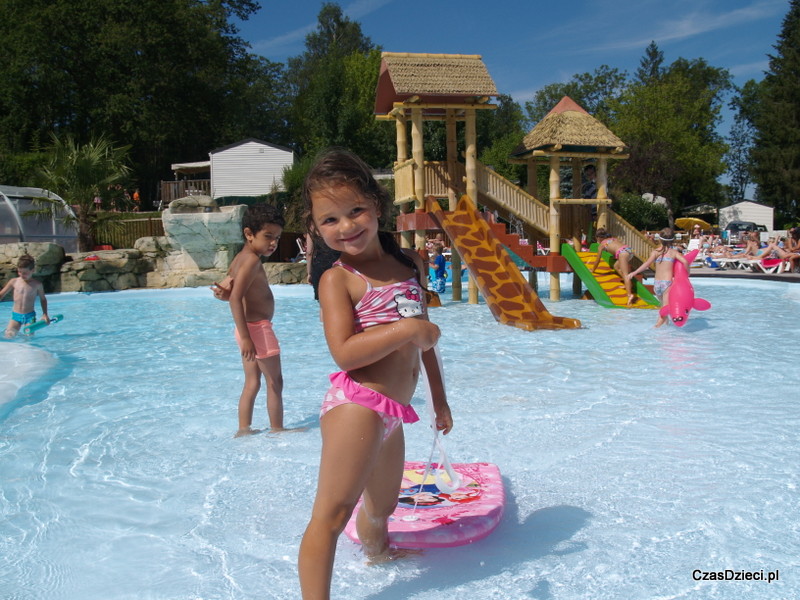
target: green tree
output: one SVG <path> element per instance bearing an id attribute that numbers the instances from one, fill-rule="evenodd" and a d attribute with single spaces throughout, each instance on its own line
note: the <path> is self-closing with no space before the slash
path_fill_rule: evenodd
<path id="1" fill-rule="evenodd" d="M 624 191 L 640 194 L 647 192 L 666 197 L 671 224 L 674 214 L 683 206 L 703 202 L 717 203 L 722 194 L 722 188 L 717 179 L 725 170 L 723 159 L 727 146 L 715 130 L 720 121 L 722 104 L 731 87 L 730 74 L 725 70 L 709 66 L 703 59 L 688 60 L 680 58 L 666 69 L 655 68 L 659 57 L 652 43 L 640 71 L 646 75 L 646 81 L 634 81 L 619 98 L 610 102 L 612 114 L 610 127 L 630 148 L 630 159 L 616 163 L 613 172 L 613 183 Z"/>
<path id="2" fill-rule="evenodd" d="M 79 251 L 90 251 L 94 247 L 97 234 L 120 214 L 108 211 L 115 203 L 122 200 L 122 188 L 129 183 L 130 169 L 128 165 L 129 146 L 115 146 L 109 139 L 101 136 L 81 145 L 69 134 L 61 138 L 53 136 L 51 145 L 47 150 L 47 164 L 41 169 L 40 186 L 57 194 L 75 210 L 75 220 L 65 216 L 67 225 L 77 226 Z M 54 209 L 53 201 L 41 197 L 37 202 L 42 213 L 49 213 Z"/>
<path id="3" fill-rule="evenodd" d="M 623 193 L 615 204 L 615 211 L 638 230 L 653 230 L 662 228 L 668 225 L 668 218 L 666 208 L 662 205 L 653 203 L 635 194 L 629 193 Z"/>
<path id="4" fill-rule="evenodd" d="M 603 64 L 592 73 L 577 74 L 569 81 L 565 83 L 555 83 L 547 85 L 536 93 L 533 101 L 526 102 L 527 117 L 531 126 L 539 122 L 564 96 L 568 96 L 593 116 L 604 123 L 608 123 L 609 103 L 611 99 L 618 98 L 625 88 L 627 83 L 627 73 Z"/>
<path id="5" fill-rule="evenodd" d="M 664 73 L 663 63 L 664 59 L 663 53 L 654 41 L 652 41 L 645 51 L 645 55 L 640 60 L 640 65 L 634 76 L 635 81 L 642 84 L 657 82 L 661 79 Z"/>
<path id="6" fill-rule="evenodd" d="M 748 185 L 752 183 L 751 164 L 751 154 L 754 148 L 754 140 L 755 132 L 754 121 L 755 109 L 759 102 L 759 84 L 753 80 L 749 80 L 738 92 L 730 102 L 730 107 L 734 111 L 734 121 L 727 139 L 729 147 L 725 157 L 730 178 L 729 189 L 729 199 L 733 202 L 739 202 L 744 200 Z"/>
<path id="7" fill-rule="evenodd" d="M 145 0 L 133 3 L 128 0 L 6 0 L 0 4 L 0 35 L 5 45 L 0 57 L 0 152 L 20 153 L 37 149 L 46 144 L 51 131 L 60 136 L 70 134 L 79 144 L 101 134 L 130 145 L 134 175 L 146 199 L 155 197 L 159 180 L 169 175 L 171 162 L 206 158 L 210 149 L 246 137 L 263 137 L 279 143 L 286 140 L 286 112 L 278 96 L 283 96 L 282 67 L 248 54 L 246 43 L 237 36 L 231 17 L 245 19 L 259 7 L 252 0 L 216 0 L 212 2 Z"/>
<path id="8" fill-rule="evenodd" d="M 320 11 L 316 29 L 306 37 L 306 48 L 303 54 L 289 59 L 287 78 L 294 97 L 292 109 L 293 137 L 303 151 L 312 154 L 330 145 L 344 145 L 360 155 L 370 164 L 386 164 L 386 126 L 378 127 L 373 116 L 374 96 L 380 62 L 380 54 L 368 37 L 363 35 L 360 25 L 344 16 L 340 7 L 333 3 L 324 3 Z"/>
<path id="9" fill-rule="evenodd" d="M 480 153 L 480 161 L 487 166 L 492 168 L 499 174 L 511 181 L 523 186 L 527 176 L 527 168 L 523 165 L 509 163 L 508 159 L 512 152 L 519 144 L 522 138 L 521 134 L 512 132 L 494 140 L 491 145 Z"/>
<path id="10" fill-rule="evenodd" d="M 497 105 L 497 109 L 478 110 L 476 120 L 477 141 L 479 148 L 485 148 L 491 146 L 497 140 L 511 134 L 515 134 L 523 136 L 526 132 L 526 120 L 521 106 L 509 95 L 501 94 L 492 103 Z"/>
<path id="11" fill-rule="evenodd" d="M 527 171 L 524 165 L 513 164 L 508 161 L 512 152 L 521 142 L 526 132 L 524 128 L 526 122 L 521 106 L 508 95 L 501 95 L 495 100 L 498 108 L 493 110 L 479 110 L 476 118 L 477 141 L 481 162 L 493 168 L 507 179 L 524 184 L 524 180 L 527 175 Z"/>
<path id="12" fill-rule="evenodd" d="M 796 220 L 800 212 L 800 56 L 800 0 L 791 0 L 775 47 L 776 55 L 770 56 L 769 69 L 760 85 L 761 93 L 755 117 L 755 140 L 752 154 L 754 179 L 758 186 L 758 198 L 776 208 L 776 217 L 783 222 Z"/>

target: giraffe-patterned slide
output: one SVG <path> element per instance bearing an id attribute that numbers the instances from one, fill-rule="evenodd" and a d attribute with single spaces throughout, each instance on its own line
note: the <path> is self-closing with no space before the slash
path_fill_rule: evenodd
<path id="1" fill-rule="evenodd" d="M 426 208 L 446 232 L 462 258 L 496 320 L 501 323 L 527 330 L 546 329 L 568 329 L 582 327 L 578 319 L 554 316 L 546 308 L 537 294 L 528 283 L 468 196 L 464 195 L 459 201 L 455 211 L 445 213 L 432 196 L 427 199 Z"/>

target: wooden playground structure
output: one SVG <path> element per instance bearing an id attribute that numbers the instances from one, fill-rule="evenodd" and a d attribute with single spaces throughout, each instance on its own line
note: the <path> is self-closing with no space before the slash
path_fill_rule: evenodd
<path id="1" fill-rule="evenodd" d="M 626 241 L 640 260 L 645 260 L 653 247 L 651 242 L 611 210 L 607 190 L 608 161 L 628 158 L 623 141 L 566 96 L 524 138 L 512 154 L 512 161 L 527 165 L 528 189 L 524 190 L 478 161 L 476 119 L 478 111 L 498 108 L 490 100 L 500 95 L 479 55 L 420 54 L 383 52 L 374 108 L 377 119 L 395 122 L 397 157 L 394 165 L 395 183 L 395 204 L 404 206 L 396 224 L 404 247 L 423 248 L 427 229 L 441 229 L 441 222 L 432 217 L 426 206 L 426 197 L 443 199 L 449 211 L 455 211 L 460 198 L 464 195 L 476 210 L 478 203 L 499 215 L 503 220 L 521 225 L 525 239 L 549 239 L 550 253 L 544 256 L 536 254 L 534 245 L 526 245 L 494 223 L 490 228 L 508 250 L 533 269 L 540 268 L 550 273 L 550 300 L 560 300 L 559 273 L 574 271 L 560 253 L 562 241 L 570 241 L 580 250 L 581 235 L 590 233 L 592 204 L 597 206 L 597 226 Z M 446 129 L 446 161 L 428 161 L 424 158 L 424 122 L 443 122 Z M 582 170 L 589 163 L 596 168 L 596 198 L 581 199 Z M 549 205 L 538 200 L 537 170 L 543 166 L 549 170 Z M 477 269 L 466 262 L 469 269 L 468 302 L 478 303 Z M 572 171 L 572 198 L 561 198 L 561 170 L 566 167 Z M 451 281 L 453 300 L 462 300 L 462 286 L 459 276 Z M 462 251 L 452 253 L 452 273 L 461 273 Z M 463 123 L 463 162 L 459 159 L 458 123 Z M 576 275 L 573 286 L 579 291 L 581 283 Z M 535 272 L 531 271 L 530 282 L 535 289 Z M 453 246 L 459 248 L 459 240 L 453 239 Z"/>

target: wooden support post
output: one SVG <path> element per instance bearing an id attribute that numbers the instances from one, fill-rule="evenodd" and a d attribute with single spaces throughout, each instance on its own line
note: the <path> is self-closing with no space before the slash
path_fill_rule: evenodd
<path id="1" fill-rule="evenodd" d="M 404 163 L 408 158 L 407 123 L 404 115 L 398 115 L 395 120 L 396 130 L 397 163 Z"/>
<path id="2" fill-rule="evenodd" d="M 597 195 L 597 199 L 608 199 L 607 190 L 607 173 L 608 159 L 605 157 L 599 157 L 597 163 L 596 173 Z"/>
<path id="3" fill-rule="evenodd" d="M 415 198 L 414 207 L 416 211 L 424 208 L 425 181 L 423 127 L 422 108 L 413 107 L 411 112 L 412 122 L 412 155 L 414 162 L 414 190 Z M 420 243 L 424 246 L 425 242 L 425 230 L 416 230 L 414 239 L 413 248 L 418 248 Z"/>
<path id="4" fill-rule="evenodd" d="M 559 170 L 560 164 L 559 157 L 551 154 L 549 163 L 550 203 L 550 229 L 549 233 L 550 241 L 550 254 L 560 254 L 560 241 L 561 237 L 560 230 L 559 205 L 556 200 L 560 198 L 560 174 Z M 550 299 L 554 301 L 560 300 L 560 284 L 559 273 L 555 272 L 550 272 Z"/>
<path id="5" fill-rule="evenodd" d="M 407 121 L 404 114 L 396 115 L 395 121 L 396 131 L 396 142 L 397 164 L 402 164 L 408 160 L 408 146 Z M 413 245 L 413 233 L 410 231 L 401 232 L 400 238 L 401 247 L 410 249 Z M 405 212 L 406 208 L 401 206 L 401 211 Z"/>
<path id="6" fill-rule="evenodd" d="M 465 137 L 466 149 L 465 155 L 466 185 L 466 193 L 477 206 L 478 189 L 477 182 L 477 146 L 476 123 L 476 109 L 466 109 Z M 468 282 L 468 304 L 478 304 L 478 291 L 477 284 L 470 275 Z"/>
<path id="7" fill-rule="evenodd" d="M 581 198 L 582 178 L 581 159 L 576 157 L 571 158 L 572 176 L 572 198 Z"/>
<path id="8" fill-rule="evenodd" d="M 527 162 L 527 190 L 530 195 L 538 199 L 539 192 L 538 191 L 538 168 L 535 159 L 530 158 Z"/>
<path id="9" fill-rule="evenodd" d="M 446 115 L 446 139 L 448 174 L 448 207 L 450 211 L 455 210 L 458 198 L 458 194 L 457 190 L 459 187 L 456 181 L 457 165 L 458 160 L 457 151 L 457 123 L 454 109 L 448 109 Z M 457 301 L 462 301 L 462 283 L 460 275 L 461 271 L 461 258 L 456 249 L 451 244 L 451 271 L 453 275 L 451 283 L 451 288 L 452 300 Z"/>
<path id="10" fill-rule="evenodd" d="M 577 206 L 569 206 L 569 215 L 570 231 L 564 231 L 564 237 L 570 237 L 576 250 L 580 250 L 581 244 L 581 225 L 584 219 L 582 219 Z M 581 159 L 577 157 L 573 157 L 570 162 L 572 167 L 572 198 L 577 199 L 581 198 L 582 184 L 582 170 Z M 584 211 L 586 207 L 581 207 L 580 210 Z"/>
<path id="11" fill-rule="evenodd" d="M 597 199 L 608 199 L 607 190 L 607 167 L 608 159 L 601 156 L 598 160 L 596 169 Z M 606 228 L 608 225 L 608 205 L 604 203 L 598 204 L 597 228 Z"/>

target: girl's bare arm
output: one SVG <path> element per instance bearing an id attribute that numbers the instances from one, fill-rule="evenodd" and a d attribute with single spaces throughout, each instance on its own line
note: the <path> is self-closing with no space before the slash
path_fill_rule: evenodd
<path id="1" fill-rule="evenodd" d="M 657 251 L 652 251 L 648 258 L 640 267 L 633 271 L 628 274 L 629 279 L 642 272 L 648 268 L 652 264 L 655 259 L 657 255 Z"/>
<path id="2" fill-rule="evenodd" d="M 435 344 L 439 336 L 439 330 L 437 326 L 422 318 L 406 318 L 387 324 L 375 326 L 356 334 L 353 313 L 353 303 L 351 294 L 347 286 L 347 273 L 340 269 L 333 269 L 326 272 L 320 281 L 319 294 L 325 334 L 332 357 L 341 369 L 348 371 L 368 366 L 385 357 L 409 343 L 413 343 L 423 350 L 427 350 Z"/>
<path id="3" fill-rule="evenodd" d="M 440 369 L 435 348 L 422 352 L 422 360 L 424 365 L 432 395 L 436 420 L 437 429 L 441 431 L 446 435 L 452 429 L 453 421 L 449 405 L 446 398 L 443 374 Z"/>

